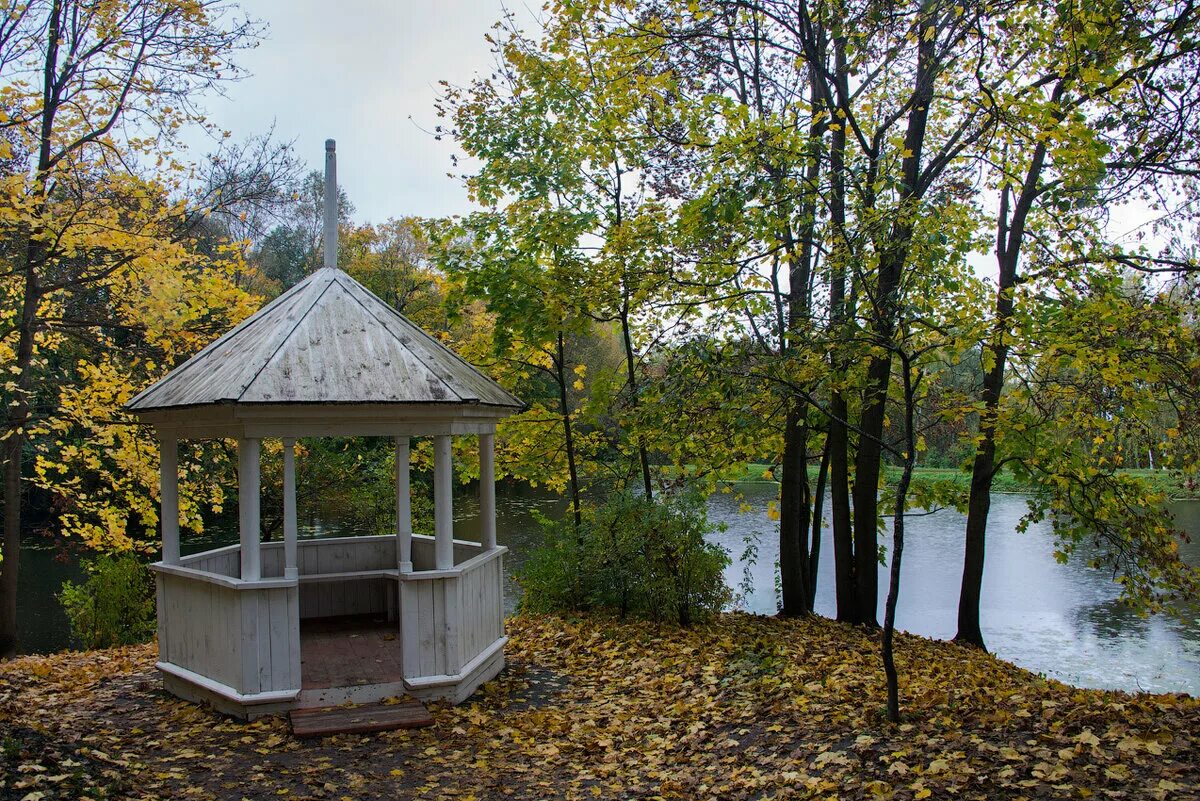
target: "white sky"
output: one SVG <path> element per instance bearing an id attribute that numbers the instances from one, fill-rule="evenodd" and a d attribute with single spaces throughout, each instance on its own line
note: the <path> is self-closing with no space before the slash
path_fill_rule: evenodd
<path id="1" fill-rule="evenodd" d="M 465 85 L 475 74 L 488 72 L 493 62 L 484 36 L 504 12 L 501 0 L 239 0 L 246 14 L 269 24 L 266 40 L 255 50 L 242 54 L 238 60 L 252 75 L 227 88 L 228 99 L 214 96 L 204 103 L 210 119 L 240 140 L 266 132 L 274 121 L 277 138 L 294 142 L 296 155 L 315 169 L 323 168 L 324 139 L 337 139 L 339 181 L 356 207 L 355 219 L 363 223 L 408 215 L 437 216 L 467 212 L 470 207 L 460 181 L 448 176 L 455 147 L 450 140 L 435 141 L 431 131 L 438 122 L 434 108 L 439 79 Z M 507 5 L 531 21 L 541 1 L 508 0 Z"/>
<path id="2" fill-rule="evenodd" d="M 434 108 L 441 79 L 460 85 L 490 71 L 494 60 L 484 37 L 508 7 L 528 31 L 540 13 L 540 0 L 236 0 L 244 12 L 270 26 L 260 47 L 240 55 L 239 62 L 251 75 L 227 88 L 227 97 L 212 96 L 205 103 L 210 120 L 241 140 L 266 132 L 274 122 L 277 139 L 294 142 L 296 155 L 313 169 L 322 168 L 324 139 L 337 139 L 339 181 L 356 207 L 357 222 L 377 222 L 406 215 L 437 216 L 466 213 L 471 208 L 460 180 L 448 175 L 456 146 L 448 137 L 437 142 L 431 132 L 438 121 Z M 1117 232 L 1124 232 L 1149 218 L 1148 210 L 1125 208 L 1114 213 Z M 994 256 L 985 253 L 973 265 L 982 276 L 994 273 Z"/>

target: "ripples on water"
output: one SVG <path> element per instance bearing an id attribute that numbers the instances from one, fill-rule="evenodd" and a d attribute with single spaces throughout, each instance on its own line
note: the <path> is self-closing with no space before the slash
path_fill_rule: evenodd
<path id="1" fill-rule="evenodd" d="M 982 613 L 984 638 L 994 653 L 1021 666 L 1077 686 L 1200 694 L 1200 623 L 1194 610 L 1186 621 L 1161 617 L 1141 619 L 1117 603 L 1118 590 L 1104 573 L 1085 567 L 1079 558 L 1065 565 L 1055 562 L 1049 526 L 1035 524 L 1024 535 L 1014 530 L 1027 505 L 1021 496 L 996 495 L 990 512 Z M 909 519 L 896 624 L 900 629 L 946 640 L 954 635 L 963 551 L 964 516 L 950 510 Z M 734 560 L 726 575 L 731 586 L 743 591 L 738 607 L 753 613 L 772 614 L 776 611 L 777 524 L 768 519 L 766 509 L 778 490 L 773 484 L 740 485 L 751 512 L 738 511 L 743 501 L 731 494 L 716 494 L 709 501 L 710 521 L 727 526 L 713 537 L 728 549 Z M 53 597 L 63 579 L 79 577 L 78 566 L 55 561 L 47 551 L 27 550 L 23 565 L 20 597 L 23 651 L 55 650 L 67 646 L 66 622 Z M 511 549 L 506 565 L 508 609 L 514 610 L 519 591 L 511 577 L 541 538 L 533 510 L 553 518 L 566 513 L 564 500 L 537 492 L 506 490 L 497 495 L 497 539 Z M 835 612 L 831 533 L 824 530 L 816 607 L 819 614 L 830 616 Z M 470 496 L 455 499 L 456 537 L 478 539 L 477 503 Z M 1181 526 L 1200 538 L 1200 502 L 1187 502 L 1172 508 Z M 332 536 L 343 531 L 312 523 L 303 529 L 302 536 Z M 1200 564 L 1200 542 L 1184 546 L 1184 559 Z M 204 544 L 192 543 L 189 551 L 237 539 L 228 533 Z M 886 568 L 880 567 L 880 620 L 887 579 Z M 741 559 L 749 542 L 757 547 L 757 559 L 752 562 Z"/>

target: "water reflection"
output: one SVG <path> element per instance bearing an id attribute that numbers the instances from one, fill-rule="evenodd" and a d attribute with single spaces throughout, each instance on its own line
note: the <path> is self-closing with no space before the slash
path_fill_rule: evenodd
<path id="1" fill-rule="evenodd" d="M 1030 669 L 1080 686 L 1200 693 L 1200 622 L 1195 611 L 1184 620 L 1139 617 L 1117 603 L 1118 590 L 1105 573 L 1086 568 L 1081 558 L 1059 565 L 1047 525 L 1034 525 L 1023 535 L 1014 530 L 1026 507 L 1021 496 L 998 495 L 992 503 L 982 611 L 984 636 L 995 654 Z M 963 553 L 963 516 L 951 510 L 909 520 L 897 626 L 927 636 L 946 638 L 954 636 Z M 767 507 L 777 491 L 773 484 L 739 486 L 739 493 L 718 493 L 709 500 L 710 519 L 725 526 L 712 536 L 735 557 L 725 577 L 740 593 L 738 607 L 754 613 L 773 614 L 777 607 L 777 524 L 768 518 Z M 64 578 L 78 578 L 78 566 L 56 562 L 48 552 L 29 551 L 23 566 L 20 603 L 22 649 L 31 652 L 67 647 L 66 623 L 53 596 Z M 507 602 L 512 612 L 520 594 L 512 579 L 542 536 L 534 512 L 556 519 L 566 512 L 565 500 L 541 492 L 503 488 L 497 499 L 498 541 L 511 549 L 506 565 Z M 818 583 L 817 612 L 831 616 L 835 612 L 831 534 L 825 529 Z M 455 499 L 455 536 L 478 541 L 477 500 L 468 494 Z M 1184 529 L 1200 535 L 1200 501 L 1177 504 L 1172 509 Z M 301 527 L 301 537 L 359 533 L 311 519 Z M 184 543 L 189 552 L 236 540 L 235 532 L 217 533 L 207 540 Z M 1200 543 L 1193 542 L 1183 548 L 1184 559 L 1200 563 Z M 881 567 L 880 586 L 886 588 L 886 568 Z M 743 558 L 748 550 L 758 552 L 754 559 Z"/>
<path id="2" fill-rule="evenodd" d="M 1118 590 L 1104 571 L 1088 569 L 1080 558 L 1061 565 L 1054 558 L 1054 544 L 1048 525 L 1034 525 L 1023 535 L 1015 529 L 1027 506 L 1020 496 L 998 495 L 992 503 L 982 606 L 982 630 L 990 648 L 1000 656 L 1032 670 L 1082 686 L 1200 693 L 1200 624 L 1194 611 L 1183 621 L 1165 617 L 1141 618 L 1117 602 Z M 947 639 L 955 634 L 963 548 L 964 515 L 948 510 L 909 520 L 897 617 L 898 628 L 929 636 Z M 775 566 L 778 552 L 773 523 L 767 518 L 766 507 L 777 491 L 771 485 L 740 487 L 755 512 L 739 513 L 741 501 L 729 495 L 716 495 L 710 502 L 711 519 L 726 523 L 729 529 L 718 539 L 736 555 L 743 536 L 760 535 L 759 562 L 749 568 L 754 589 L 745 602 L 750 611 L 769 613 L 776 609 Z M 820 615 L 835 613 L 831 532 L 824 530 L 816 607 Z M 1200 503 L 1178 503 L 1172 509 L 1184 530 L 1200 533 Z M 1200 562 L 1200 550 L 1194 541 L 1183 549 L 1183 557 L 1193 563 Z M 727 581 L 740 582 L 747 566 L 736 563 L 727 571 Z M 880 587 L 886 588 L 886 567 L 880 567 Z"/>

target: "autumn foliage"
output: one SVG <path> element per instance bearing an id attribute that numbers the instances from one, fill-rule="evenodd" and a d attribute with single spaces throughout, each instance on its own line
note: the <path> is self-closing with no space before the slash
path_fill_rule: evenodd
<path id="1" fill-rule="evenodd" d="M 1197 798 L 1200 701 L 1194 698 L 1078 689 L 1050 681 L 972 649 L 901 634 L 897 646 L 907 718 L 899 725 L 887 724 L 874 634 L 823 619 L 783 620 L 728 614 L 709 626 L 686 631 L 602 619 L 520 618 L 509 620 L 508 670 L 460 708 L 436 708 L 433 728 L 302 742 L 291 737 L 282 717 L 241 724 L 164 694 L 153 669 L 155 646 L 22 658 L 0 667 L 1 798 L 381 798 L 839 799 Z"/>

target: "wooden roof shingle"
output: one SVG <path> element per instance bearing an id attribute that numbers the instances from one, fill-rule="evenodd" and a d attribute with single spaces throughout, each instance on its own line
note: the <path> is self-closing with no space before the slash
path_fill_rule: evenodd
<path id="1" fill-rule="evenodd" d="M 518 409 L 524 404 L 339 269 L 327 267 L 316 271 L 132 399 L 126 406 L 133 412 L 228 403 L 253 404 L 466 404 Z"/>

